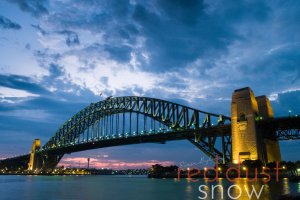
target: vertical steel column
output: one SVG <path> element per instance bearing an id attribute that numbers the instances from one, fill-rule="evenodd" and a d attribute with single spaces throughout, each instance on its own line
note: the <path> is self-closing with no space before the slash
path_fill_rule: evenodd
<path id="1" fill-rule="evenodd" d="M 88 112 L 88 116 L 89 117 L 85 118 L 84 122 L 84 126 L 83 131 L 85 128 L 86 126 L 87 128 L 87 134 L 86 139 L 87 137 L 86 141 L 89 141 L 89 121 L 90 119 L 89 114 Z"/>
<path id="2" fill-rule="evenodd" d="M 105 120 L 106 119 L 105 121 L 107 122 L 105 122 L 106 130 L 104 134 L 104 136 L 107 136 L 109 127 L 108 120 L 108 116 L 106 112 Z"/>
<path id="3" fill-rule="evenodd" d="M 123 115 L 123 122 L 122 120 L 123 126 L 123 136 L 125 133 L 125 110 L 124 108 Z"/>
<path id="4" fill-rule="evenodd" d="M 132 134 L 132 126 L 131 128 L 132 124 L 131 126 L 132 120 L 132 113 L 131 110 L 129 114 L 130 116 L 130 120 L 129 125 L 130 123 L 129 128 L 129 134 Z"/>
<path id="5" fill-rule="evenodd" d="M 226 162 L 226 155 L 225 142 L 224 135 L 222 132 L 222 157 L 223 155 L 222 160 L 224 165 Z"/>
<path id="6" fill-rule="evenodd" d="M 115 134 L 113 134 L 117 136 L 118 135 L 117 126 L 117 122 L 118 112 L 116 112 L 115 117 Z"/>
<path id="7" fill-rule="evenodd" d="M 144 98 L 143 102 L 144 106 L 144 126 L 143 131 L 146 132 L 146 126 L 147 128 L 146 121 L 147 123 L 146 118 L 146 113 L 147 109 L 146 111 L 147 107 L 147 102 Z"/>
<path id="8" fill-rule="evenodd" d="M 136 130 L 136 134 L 138 135 L 139 134 L 138 130 L 139 126 L 139 113 L 137 113 L 137 118 L 136 123 L 137 121 Z"/>
<path id="9" fill-rule="evenodd" d="M 103 116 L 100 116 L 100 137 L 102 137 L 103 131 Z"/>
<path id="10" fill-rule="evenodd" d="M 139 134 L 138 130 L 139 126 L 139 100 L 138 98 L 136 104 L 137 102 L 137 112 L 136 116 L 137 114 L 136 119 L 137 117 L 136 122 L 137 122 L 136 129 L 136 134 L 138 135 Z"/>
<path id="11" fill-rule="evenodd" d="M 117 123 L 116 127 L 117 131 L 116 129 L 117 134 L 121 134 L 119 132 L 119 114 L 118 112 L 117 117 L 116 123 Z"/>
<path id="12" fill-rule="evenodd" d="M 110 114 L 110 118 L 111 120 L 110 121 L 111 125 L 110 136 L 114 135 L 113 134 L 113 116 L 111 112 Z"/>
<path id="13" fill-rule="evenodd" d="M 100 123 L 101 117 L 100 119 L 100 115 L 99 113 L 99 118 L 97 130 L 97 134 L 96 139 L 99 140 L 100 127 Z"/>
<path id="14" fill-rule="evenodd" d="M 190 121 L 189 118 L 189 109 L 186 109 L 185 107 L 185 120 L 184 118 L 185 128 L 186 128 L 190 125 L 189 122 Z"/>

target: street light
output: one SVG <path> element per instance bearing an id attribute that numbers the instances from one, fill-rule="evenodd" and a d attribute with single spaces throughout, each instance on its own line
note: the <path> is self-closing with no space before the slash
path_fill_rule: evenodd
<path id="1" fill-rule="evenodd" d="M 291 116 L 291 112 L 293 111 L 289 110 L 288 109 L 289 114 L 289 118 Z"/>

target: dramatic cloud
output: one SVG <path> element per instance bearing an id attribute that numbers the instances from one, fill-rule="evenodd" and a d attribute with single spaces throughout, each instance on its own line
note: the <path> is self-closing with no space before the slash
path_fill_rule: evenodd
<path id="1" fill-rule="evenodd" d="M 32 79 L 28 77 L 23 76 L 11 75 L 0 75 L 0 86 L 3 86 L 9 88 L 19 89 L 34 93 L 45 94 L 49 93 L 48 92 L 47 90 L 40 86 L 36 83 L 34 83 Z"/>
<path id="2" fill-rule="evenodd" d="M 39 1 L 33 0 L 8 0 L 6 1 L 11 2 L 17 4 L 19 8 L 23 11 L 31 13 L 33 16 L 38 17 L 45 14 L 48 14 L 48 11 L 45 5 L 47 1 L 48 0 L 37 0 Z"/>
<path id="3" fill-rule="evenodd" d="M 38 97 L 39 95 L 22 90 L 10 88 L 8 87 L 4 87 L 0 86 L 0 102 L 5 103 L 16 103 L 29 98 Z"/>
<path id="4" fill-rule="evenodd" d="M 9 19 L 2 16 L 0 16 L 0 27 L 6 29 L 13 29 L 17 30 L 21 29 L 21 26 L 18 24 L 14 22 L 13 22 Z"/>

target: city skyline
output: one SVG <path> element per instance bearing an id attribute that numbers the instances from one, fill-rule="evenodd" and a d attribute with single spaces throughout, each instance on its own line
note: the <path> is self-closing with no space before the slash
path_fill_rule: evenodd
<path id="1" fill-rule="evenodd" d="M 28 152 L 34 139 L 39 137 L 44 145 L 62 124 L 80 110 L 93 102 L 97 102 L 109 96 L 124 96 L 133 95 L 154 97 L 172 101 L 208 112 L 215 112 L 230 116 L 231 95 L 234 89 L 250 86 L 254 91 L 256 96 L 265 95 L 269 97 L 276 117 L 300 114 L 300 85 L 299 80 L 300 50 L 299 25 L 298 27 L 300 3 L 292 1 L 259 1 L 223 2 L 192 1 L 188 2 L 155 1 L 151 2 L 135 1 L 80 1 L 76 2 L 56 0 L 52 1 L 10 0 L 0 2 L 0 77 L 0 138 L 0 157 L 3 158 Z M 85 161 L 88 156 L 93 159 L 91 164 L 99 167 L 116 166 L 120 168 L 140 168 L 157 163 L 169 165 L 179 163 L 183 161 L 193 163 L 205 158 L 204 154 L 186 141 L 177 141 L 164 144 L 145 144 L 107 148 L 67 155 L 63 158 L 61 165 L 74 164 Z M 299 160 L 297 153 L 299 141 L 281 142 L 282 159 L 287 160 Z"/>

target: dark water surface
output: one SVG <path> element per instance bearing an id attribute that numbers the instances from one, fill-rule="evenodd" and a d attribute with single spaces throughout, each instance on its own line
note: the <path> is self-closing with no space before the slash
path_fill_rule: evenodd
<path id="1" fill-rule="evenodd" d="M 234 197 L 241 195 L 238 199 L 249 199 L 246 190 L 247 188 L 250 193 L 253 187 L 257 188 L 257 194 L 263 185 L 263 188 L 259 199 L 278 199 L 281 194 L 292 194 L 296 195 L 300 193 L 300 183 L 290 183 L 287 178 L 279 181 L 281 182 L 272 182 L 265 184 L 261 181 L 250 183 L 245 179 L 237 179 L 234 184 L 220 178 L 217 182 L 209 183 L 201 178 L 198 182 L 192 182 L 185 179 L 178 180 L 174 179 L 151 179 L 141 176 L 134 176 L 130 177 L 126 176 L 0 176 L 0 199 L 37 200 L 49 199 L 50 200 L 65 200 L 88 199 L 110 200 L 121 199 L 128 200 L 132 199 L 143 200 L 195 199 L 201 199 L 198 197 L 205 197 L 204 193 L 199 191 L 199 186 L 203 185 L 201 189 L 207 192 L 207 199 L 221 199 L 222 191 L 221 185 L 223 190 L 224 199 L 231 199 L 227 193 L 228 189 L 231 185 L 235 185 L 230 190 L 230 194 Z M 211 193 L 211 185 L 212 186 L 220 185 L 214 191 L 214 197 Z M 251 199 L 258 199 L 253 195 Z M 241 188 L 241 193 L 238 189 Z"/>

